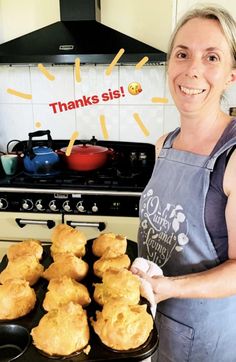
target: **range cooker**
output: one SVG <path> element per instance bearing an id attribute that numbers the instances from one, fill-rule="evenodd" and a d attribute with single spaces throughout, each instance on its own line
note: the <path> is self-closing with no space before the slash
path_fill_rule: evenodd
<path id="1" fill-rule="evenodd" d="M 61 165 L 61 172 L 54 177 L 46 176 L 34 177 L 27 174 L 22 168 L 14 176 L 6 176 L 2 174 L 0 178 L 0 257 L 4 254 L 9 243 L 20 241 L 27 238 L 35 238 L 45 242 L 50 242 L 52 228 L 59 223 L 65 223 L 83 230 L 88 239 L 94 238 L 101 232 L 112 232 L 126 235 L 128 239 L 136 241 L 138 226 L 138 218 L 139 198 L 152 173 L 155 160 L 155 146 L 151 144 L 113 141 L 96 141 L 96 144 L 113 149 L 115 154 L 103 167 L 94 171 L 86 171 L 80 172 L 67 169 L 65 165 Z M 52 147 L 57 150 L 68 145 L 69 140 L 54 140 Z M 22 141 L 14 145 L 13 151 L 25 151 L 28 141 Z M 33 140 L 33 146 L 42 145 L 44 140 Z M 86 143 L 90 140 L 77 140 L 74 144 Z"/>

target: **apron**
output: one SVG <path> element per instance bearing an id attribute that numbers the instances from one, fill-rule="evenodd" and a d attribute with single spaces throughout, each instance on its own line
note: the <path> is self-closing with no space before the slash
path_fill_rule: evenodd
<path id="1" fill-rule="evenodd" d="M 205 201 L 210 181 L 210 176 L 218 156 L 236 144 L 236 136 L 232 137 L 211 156 L 205 156 L 173 149 L 171 144 L 180 130 L 176 129 L 173 133 L 169 134 L 156 162 L 152 176 L 140 199 L 140 225 L 138 239 L 139 255 L 155 262 L 161 267 L 165 276 L 175 276 L 204 271 L 217 266 L 220 262 L 204 222 Z M 157 305 L 156 323 L 159 334 L 158 362 L 236 362 L 236 296 L 224 298 L 214 299 L 178 299 L 172 298 L 162 302 Z"/>

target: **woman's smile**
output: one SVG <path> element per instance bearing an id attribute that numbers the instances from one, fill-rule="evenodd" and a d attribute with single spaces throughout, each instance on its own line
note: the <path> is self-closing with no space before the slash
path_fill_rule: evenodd
<path id="1" fill-rule="evenodd" d="M 193 88 L 182 86 L 180 84 L 179 88 L 183 94 L 184 93 L 186 95 L 196 95 L 201 94 L 206 90 L 204 89 Z"/>

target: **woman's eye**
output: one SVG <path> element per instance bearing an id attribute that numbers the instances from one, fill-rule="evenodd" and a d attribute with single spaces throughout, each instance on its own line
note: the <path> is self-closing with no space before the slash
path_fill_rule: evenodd
<path id="1" fill-rule="evenodd" d="M 213 54 L 214 55 L 208 55 L 207 58 L 210 62 L 215 62 L 219 60 L 219 57 Z"/>
<path id="2" fill-rule="evenodd" d="M 178 57 L 176 58 L 183 59 L 187 57 L 186 53 L 182 52 L 179 52 L 179 54 L 178 52 L 176 56 Z"/>

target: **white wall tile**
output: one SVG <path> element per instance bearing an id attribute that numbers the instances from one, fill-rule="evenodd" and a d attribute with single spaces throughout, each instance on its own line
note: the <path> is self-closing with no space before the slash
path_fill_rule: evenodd
<path id="1" fill-rule="evenodd" d="M 74 99 L 74 84 L 73 65 L 69 66 L 45 66 L 45 69 L 56 78 L 54 80 L 50 80 L 35 66 L 30 66 L 30 72 L 32 88 L 33 102 L 35 104 L 48 104 L 54 102 L 68 102 Z"/>
<path id="2" fill-rule="evenodd" d="M 27 104 L 27 105 L 31 104 L 31 100 L 22 98 L 11 94 L 7 93 L 7 89 L 10 88 L 23 93 L 28 94 L 32 94 L 32 91 L 30 83 L 29 67 L 25 66 L 0 66 L 0 103 L 17 104 Z"/>
<path id="3" fill-rule="evenodd" d="M 76 111 L 76 116 L 77 130 L 79 133 L 79 138 L 84 139 L 91 139 L 93 135 L 94 137 L 100 140 L 104 140 L 104 134 L 103 134 L 100 122 L 100 116 L 104 114 L 105 120 L 106 128 L 108 135 L 109 140 L 120 140 L 119 129 L 119 107 L 114 105 L 106 106 L 99 105 L 97 106 L 91 106 L 86 108 L 78 109 Z"/>
<path id="4" fill-rule="evenodd" d="M 28 133 L 34 131 L 32 119 L 32 105 L 14 104 L 13 103 L 10 107 L 9 104 L 1 104 L 0 107 L 1 133 L 0 131 L 0 150 L 6 152 L 6 147 L 8 142 L 13 139 L 24 140 L 28 140 Z"/>
<path id="5" fill-rule="evenodd" d="M 154 97 L 164 97 L 165 79 L 165 67 L 163 66 L 147 65 L 138 70 L 133 66 L 120 66 L 120 83 L 119 85 L 124 87 L 125 97 L 120 98 L 120 104 L 142 104 L 149 105 L 154 104 L 150 101 Z M 128 91 L 128 85 L 133 82 L 137 82 L 141 84 L 142 92 L 137 95 L 131 95 Z"/>
<path id="6" fill-rule="evenodd" d="M 108 68 L 104 65 L 81 65 L 80 70 L 81 82 L 75 82 L 75 98 L 78 99 L 84 96 L 91 97 L 95 95 L 98 97 L 99 103 L 97 104 L 108 104 L 115 105 L 119 103 L 119 100 L 115 98 L 109 97 L 110 100 L 104 102 L 102 98 L 102 94 L 112 92 L 118 89 L 118 80 L 119 68 L 118 66 L 114 67 L 112 72 L 109 76 L 105 74 L 106 68 Z"/>
<path id="7" fill-rule="evenodd" d="M 157 140 L 163 133 L 163 110 L 164 106 L 132 106 L 128 105 L 120 107 L 120 140 L 124 141 L 137 142 L 145 142 L 155 144 Z M 146 129 L 148 130 L 149 134 L 148 136 L 145 136 L 141 129 L 135 120 L 133 114 L 137 112 L 139 116 Z"/>
<path id="8" fill-rule="evenodd" d="M 49 129 L 51 132 L 52 138 L 57 139 L 61 139 L 59 138 L 65 139 L 70 138 L 76 127 L 75 116 L 75 110 L 68 110 L 63 112 L 59 112 L 54 114 L 48 105 L 40 105 L 36 104 L 33 106 L 34 120 L 34 124 L 35 130 L 42 129 Z M 41 128 L 36 128 L 36 124 L 38 121 L 41 125 Z"/>

